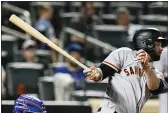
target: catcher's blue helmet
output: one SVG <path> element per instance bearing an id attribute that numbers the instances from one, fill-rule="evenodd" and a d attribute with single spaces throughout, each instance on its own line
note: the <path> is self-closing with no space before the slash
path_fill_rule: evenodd
<path id="1" fill-rule="evenodd" d="M 46 113 L 46 109 L 44 103 L 39 99 L 30 95 L 24 94 L 23 94 L 19 96 L 15 102 L 14 105 L 13 109 L 13 113 Z"/>

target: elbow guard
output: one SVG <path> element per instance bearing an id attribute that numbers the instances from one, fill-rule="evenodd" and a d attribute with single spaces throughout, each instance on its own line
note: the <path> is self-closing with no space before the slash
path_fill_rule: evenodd
<path id="1" fill-rule="evenodd" d="M 113 76 L 114 74 L 115 72 L 116 74 L 116 70 L 115 70 L 107 65 L 102 63 L 99 67 L 102 71 L 102 75 L 103 74 L 102 80 L 106 78 L 108 76 Z"/>

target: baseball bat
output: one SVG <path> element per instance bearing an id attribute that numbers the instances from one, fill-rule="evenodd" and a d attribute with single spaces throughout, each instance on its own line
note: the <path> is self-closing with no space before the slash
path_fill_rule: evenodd
<path id="1" fill-rule="evenodd" d="M 38 31 L 27 23 L 23 21 L 23 20 L 16 16 L 17 15 L 12 14 L 10 18 L 9 19 L 10 23 L 11 22 L 23 30 L 28 33 L 35 38 L 40 41 L 47 44 L 47 45 L 57 51 L 61 54 L 67 58 L 81 67 L 86 70 L 90 69 L 89 68 L 80 62 L 70 55 L 65 51 L 59 47 L 46 37 L 43 35 Z"/>

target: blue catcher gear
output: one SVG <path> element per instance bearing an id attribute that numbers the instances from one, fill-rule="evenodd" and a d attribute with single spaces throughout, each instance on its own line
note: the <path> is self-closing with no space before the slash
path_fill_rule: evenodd
<path id="1" fill-rule="evenodd" d="M 30 95 L 24 94 L 23 94 L 19 96 L 15 102 L 14 105 L 13 109 L 13 113 L 46 113 L 46 109 L 44 103 L 39 99 Z"/>

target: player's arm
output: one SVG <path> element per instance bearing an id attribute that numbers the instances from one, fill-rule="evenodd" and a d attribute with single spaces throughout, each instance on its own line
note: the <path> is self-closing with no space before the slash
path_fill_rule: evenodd
<path id="1" fill-rule="evenodd" d="M 151 73 L 154 73 L 154 75 L 158 80 L 159 78 L 159 81 L 158 88 L 154 89 L 150 90 L 152 89 L 149 89 L 152 94 L 159 94 L 163 93 L 168 92 L 168 84 L 165 80 L 163 74 L 155 69 L 151 70 L 153 72 Z M 149 77 L 148 79 L 150 79 Z M 148 74 L 148 76 L 149 76 L 149 75 Z M 147 81 L 147 83 L 148 83 L 148 82 Z M 148 86 L 148 88 L 149 88 L 149 87 Z"/>
<path id="2" fill-rule="evenodd" d="M 137 53 L 137 60 L 141 62 L 143 69 L 146 74 L 146 82 L 147 86 L 152 93 L 157 94 L 168 91 L 168 86 L 167 82 L 163 80 L 161 76 L 159 78 L 156 72 L 150 68 L 149 60 L 149 56 L 148 55 L 145 51 L 141 50 Z"/>
<path id="3" fill-rule="evenodd" d="M 109 56 L 102 62 L 100 66 L 96 68 L 97 67 L 92 66 L 91 68 L 90 66 L 90 70 L 84 70 L 84 74 L 86 75 L 88 79 L 95 81 L 101 81 L 107 77 L 109 76 L 113 76 L 114 74 L 115 73 L 120 71 L 122 63 L 123 63 L 122 60 L 123 52 L 124 52 L 123 50 L 125 49 L 118 49 L 116 50 L 115 50 L 109 54 Z"/>
<path id="4" fill-rule="evenodd" d="M 146 77 L 147 81 L 147 85 L 149 89 L 152 94 L 159 94 L 163 93 L 168 92 L 168 84 L 164 79 L 163 75 L 160 73 L 155 73 L 157 72 L 150 70 L 152 69 L 148 69 L 147 68 L 146 73 L 148 73 Z"/>
<path id="5" fill-rule="evenodd" d="M 117 71 L 116 70 L 107 65 L 103 63 L 98 67 L 97 68 L 93 66 L 89 68 L 91 69 L 89 70 L 84 70 L 85 75 L 91 80 L 96 81 L 94 82 L 98 81 L 101 81 L 105 79 L 105 78 L 109 76 L 113 76 L 115 72 L 116 74 Z"/>
<path id="6" fill-rule="evenodd" d="M 154 90 L 158 89 L 161 81 L 156 75 L 149 67 L 148 69 L 146 69 L 144 70 L 146 74 L 147 85 L 150 90 Z"/>
<path id="7" fill-rule="evenodd" d="M 156 95 L 159 94 L 168 92 L 168 84 L 165 80 L 161 79 L 160 80 L 159 87 L 158 88 L 154 90 L 150 90 L 151 93 Z"/>
<path id="8" fill-rule="evenodd" d="M 150 58 L 150 56 L 142 49 L 137 52 L 137 56 L 136 60 L 140 62 L 141 62 L 141 63 L 143 70 L 146 74 L 147 85 L 150 90 L 155 90 L 159 87 L 160 81 L 159 77 L 158 79 L 157 77 L 153 71 L 151 70 L 149 62 Z"/>

